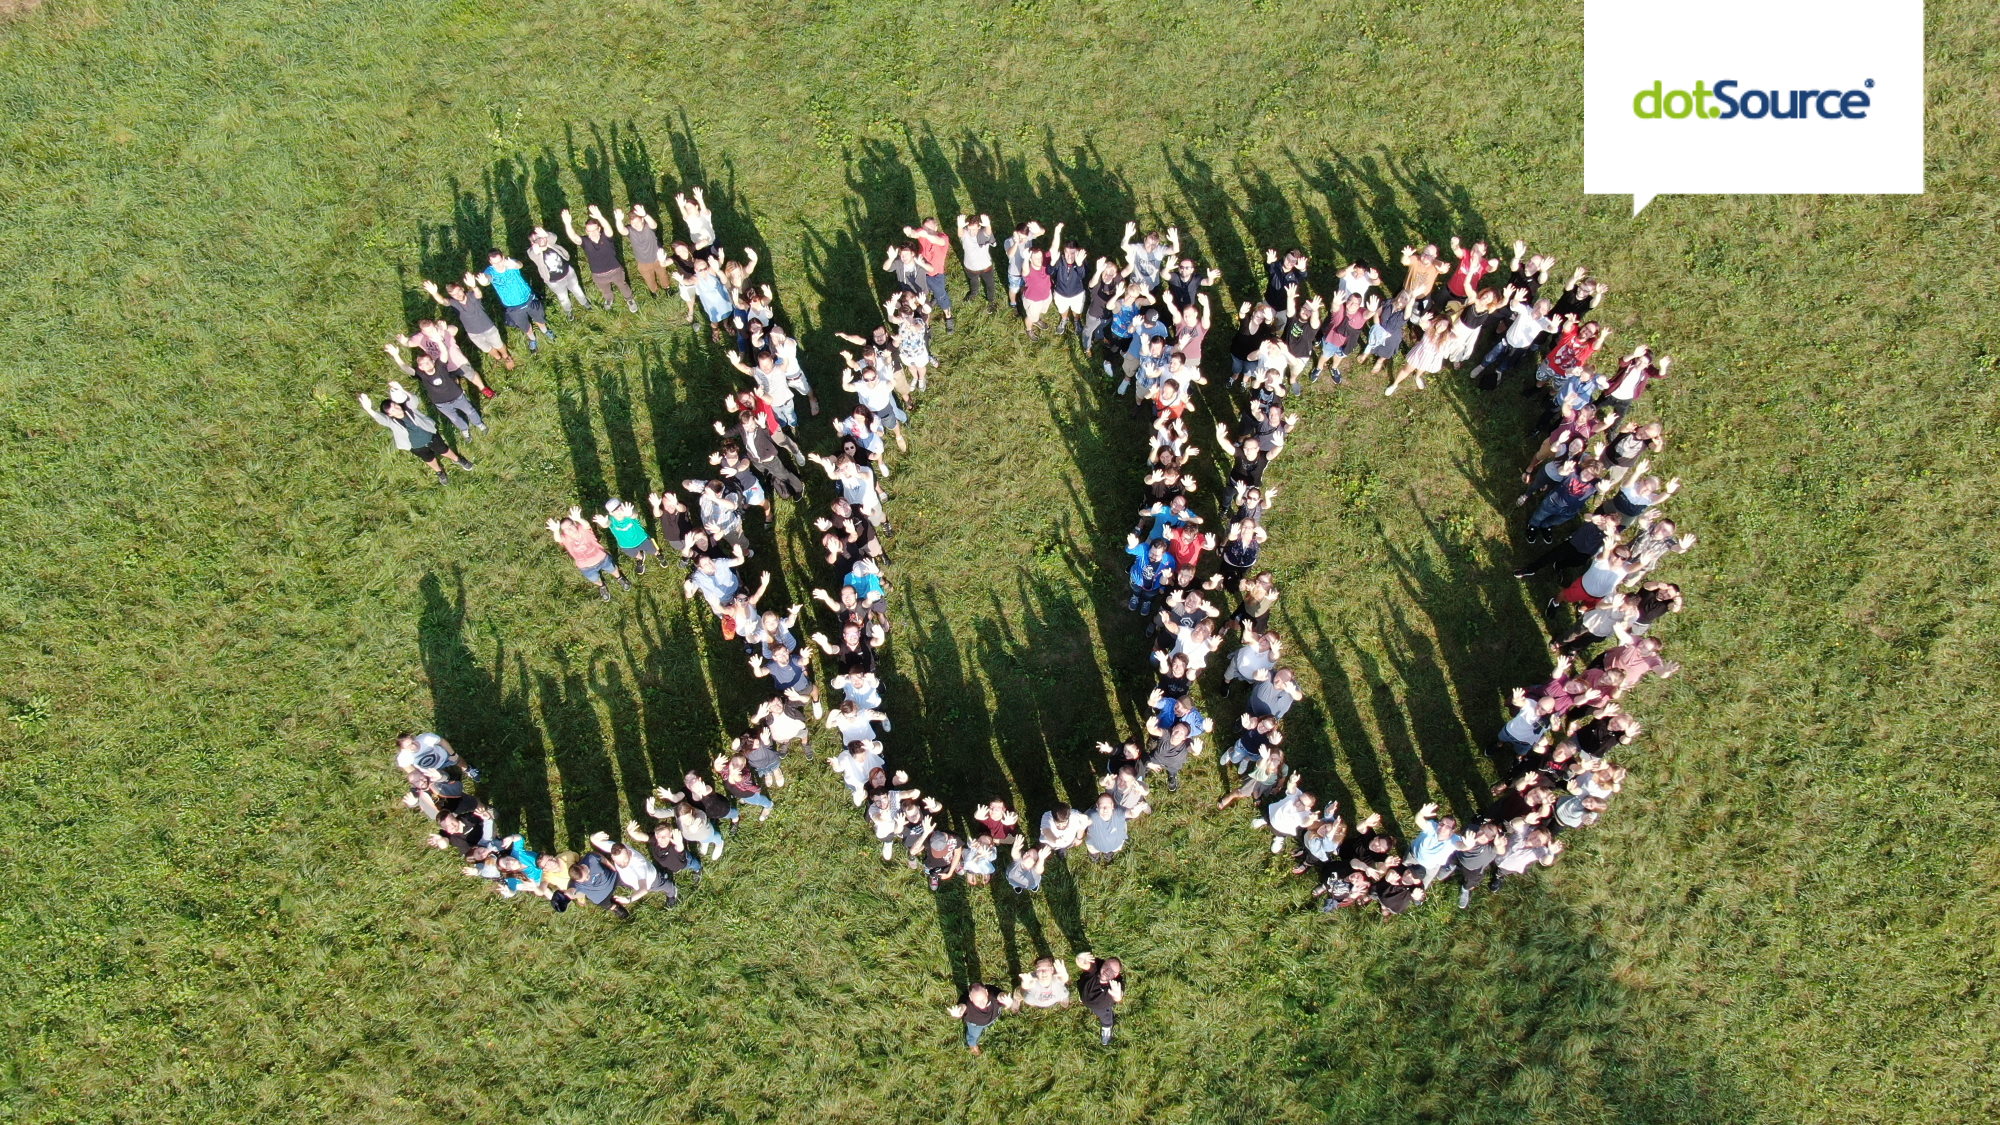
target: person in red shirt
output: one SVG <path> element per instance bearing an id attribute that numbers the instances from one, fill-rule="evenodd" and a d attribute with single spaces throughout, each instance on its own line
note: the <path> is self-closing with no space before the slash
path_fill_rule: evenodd
<path id="1" fill-rule="evenodd" d="M 589 523 L 584 520 L 580 507 L 572 507 L 566 518 L 547 520 L 546 525 L 555 540 L 570 556 L 585 580 L 596 588 L 601 598 L 609 602 L 611 598 L 604 582 L 605 575 L 615 579 L 628 591 L 631 586 L 618 570 L 614 558 L 606 552 Z"/>
<path id="2" fill-rule="evenodd" d="M 1176 560 L 1175 581 L 1179 586 L 1188 587 L 1192 585 L 1195 577 L 1198 563 L 1203 553 L 1215 547 L 1215 537 L 1211 534 L 1202 532 L 1193 524 L 1186 524 L 1169 529 L 1165 536 L 1168 552 Z"/>
<path id="3" fill-rule="evenodd" d="M 946 273 L 951 246 L 950 240 L 943 231 L 939 220 L 933 217 L 924 220 L 921 226 L 903 228 L 903 233 L 916 241 L 918 256 L 922 263 L 932 306 L 944 315 L 947 333 L 953 330 L 953 316 Z"/>
<path id="4" fill-rule="evenodd" d="M 1477 290 L 1479 283 L 1485 276 L 1498 268 L 1500 260 L 1490 256 L 1487 244 L 1482 241 L 1475 241 L 1469 248 L 1462 246 L 1460 239 L 1454 235 L 1450 242 L 1450 247 L 1457 264 L 1448 281 L 1447 288 L 1452 297 L 1459 300 L 1469 299 Z"/>

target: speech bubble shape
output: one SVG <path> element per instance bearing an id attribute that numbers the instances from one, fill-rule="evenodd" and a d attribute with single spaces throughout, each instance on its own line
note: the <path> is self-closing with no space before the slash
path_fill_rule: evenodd
<path id="1" fill-rule="evenodd" d="M 1923 12 L 1921 0 L 1888 0 L 1848 14 L 1785 0 L 1677 0 L 1669 5 L 1629 0 L 1585 0 L 1585 193 L 1633 195 L 1633 216 L 1660 194 L 1922 193 L 1923 189 Z"/>

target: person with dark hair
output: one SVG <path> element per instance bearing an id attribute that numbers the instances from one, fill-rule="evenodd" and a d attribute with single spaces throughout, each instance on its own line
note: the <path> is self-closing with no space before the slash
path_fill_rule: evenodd
<path id="1" fill-rule="evenodd" d="M 1078 997 L 1098 1020 L 1101 1044 L 1108 1045 L 1112 1042 L 1116 1018 L 1116 1006 L 1125 1000 L 1125 981 L 1121 960 L 1115 957 L 1101 958 L 1088 951 L 1078 954 L 1076 961 L 1081 973 L 1077 979 Z"/>
<path id="2" fill-rule="evenodd" d="M 612 311 L 614 290 L 624 298 L 630 312 L 638 312 L 637 305 L 622 262 L 611 225 L 595 204 L 590 204 L 583 234 L 577 232 L 570 209 L 565 208 L 560 215 L 566 234 L 585 256 L 593 281 L 603 300 L 605 311 Z"/>
<path id="3" fill-rule="evenodd" d="M 987 1030 L 1003 1011 L 1013 1011 L 1020 1003 L 1014 996 L 997 986 L 981 983 L 975 983 L 968 986 L 960 1002 L 949 1007 L 947 1013 L 963 1022 L 965 1043 L 969 1052 L 976 1055 L 981 1053 L 980 1041 Z"/>
<path id="4" fill-rule="evenodd" d="M 449 282 L 442 292 L 436 283 L 428 280 L 423 281 L 423 289 L 436 302 L 453 310 L 465 335 L 482 353 L 500 361 L 508 372 L 516 368 L 516 360 L 506 346 L 498 327 L 492 320 L 481 300 L 478 275 L 466 273 L 462 281 Z M 533 351 L 534 337 L 529 334 L 530 347 Z"/>
<path id="5" fill-rule="evenodd" d="M 483 432 L 488 429 L 479 410 L 466 395 L 458 379 L 466 377 L 485 390 L 469 367 L 451 368 L 425 348 L 427 341 L 424 334 L 430 323 L 425 321 L 418 337 L 399 337 L 398 343 L 384 344 L 384 350 L 400 373 L 417 381 L 434 409 L 467 437 L 475 427 Z M 403 358 L 401 347 L 414 349 L 411 359 L 407 361 Z M 455 347 L 443 349 L 447 362 L 456 351 Z"/>
<path id="6" fill-rule="evenodd" d="M 984 213 L 972 218 L 962 214 L 957 217 L 957 232 L 960 244 L 961 263 L 968 286 L 964 299 L 971 300 L 976 293 L 982 293 L 989 312 L 997 309 L 996 291 L 991 250 L 996 243 L 991 217 Z"/>
<path id="7" fill-rule="evenodd" d="M 415 401 L 398 385 L 391 382 L 388 399 L 379 411 L 375 409 L 369 396 L 364 394 L 357 396 L 361 407 L 370 418 L 390 431 L 396 448 L 412 454 L 434 473 L 440 483 L 448 483 L 449 477 L 440 462 L 447 460 L 466 470 L 473 469 L 473 463 L 447 445 L 433 422 L 416 408 Z"/>
<path id="8" fill-rule="evenodd" d="M 931 217 L 923 220 L 918 227 L 903 227 L 903 234 L 915 240 L 915 254 L 922 266 L 922 288 L 914 291 L 927 293 L 931 307 L 944 316 L 946 333 L 953 332 L 953 315 L 947 273 L 952 241 L 943 233 L 939 218 Z"/>

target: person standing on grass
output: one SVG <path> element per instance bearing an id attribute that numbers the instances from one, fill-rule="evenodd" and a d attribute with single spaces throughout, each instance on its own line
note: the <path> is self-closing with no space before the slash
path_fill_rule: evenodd
<path id="1" fill-rule="evenodd" d="M 375 409 L 368 394 L 358 395 L 359 405 L 370 418 L 390 431 L 396 448 L 411 453 L 436 475 L 439 483 L 448 483 L 448 477 L 440 462 L 447 460 L 466 470 L 474 468 L 471 461 L 448 447 L 431 420 L 418 410 L 414 401 L 399 385 L 391 383 L 388 400 L 380 411 Z"/>
<path id="2" fill-rule="evenodd" d="M 1049 269 L 1054 307 L 1059 319 L 1057 330 L 1060 335 L 1069 333 L 1074 325 L 1081 339 L 1091 272 L 1087 253 L 1081 246 L 1058 246 L 1050 258 Z"/>
<path id="3" fill-rule="evenodd" d="M 1663 482 L 1657 475 L 1641 476 L 1646 466 L 1642 460 L 1631 472 L 1632 480 L 1599 507 L 1598 512 L 1608 516 L 1622 529 L 1643 518 L 1679 491 L 1681 483 L 1678 477 Z"/>
<path id="4" fill-rule="evenodd" d="M 571 211 L 566 208 L 560 214 L 568 238 L 583 254 L 590 269 L 593 283 L 602 297 L 605 311 L 612 311 L 614 290 L 623 297 L 631 313 L 638 311 L 610 224 L 595 204 L 589 206 L 583 234 L 577 232 Z"/>
<path id="5" fill-rule="evenodd" d="M 1478 291 L 1479 284 L 1486 276 L 1500 267 L 1499 258 L 1490 256 L 1488 245 L 1483 241 L 1476 241 L 1468 247 L 1462 244 L 1458 236 L 1454 235 L 1449 242 L 1455 265 L 1449 277 L 1446 290 L 1450 298 L 1460 301 L 1470 301 Z"/>
<path id="6" fill-rule="evenodd" d="M 1149 295 L 1160 286 L 1167 262 L 1180 256 L 1181 246 L 1177 227 L 1169 227 L 1164 238 L 1159 232 L 1149 232 L 1139 238 L 1136 222 L 1127 222 L 1121 240 L 1121 248 L 1126 255 L 1133 279 Z"/>
<path id="7" fill-rule="evenodd" d="M 975 982 L 967 988 L 960 1002 L 947 1008 L 948 1015 L 963 1022 L 965 1043 L 969 1052 L 976 1055 L 981 1053 L 980 1041 L 988 1029 L 1003 1011 L 1012 1011 L 1018 1006 L 1018 1000 L 997 986 Z"/>
<path id="8" fill-rule="evenodd" d="M 1286 308 L 1291 303 L 1303 304 L 1304 292 L 1309 276 L 1309 260 L 1303 252 L 1297 249 L 1289 249 L 1281 256 L 1277 250 L 1268 248 L 1263 252 L 1267 282 L 1262 298 L 1264 303 L 1274 309 Z"/>
<path id="9" fill-rule="evenodd" d="M 405 348 L 428 355 L 442 371 L 456 379 L 462 380 L 480 391 L 484 398 L 492 398 L 496 392 L 490 389 L 469 361 L 458 342 L 459 329 L 441 320 L 426 319 L 418 321 L 415 335 L 397 337 L 395 342 Z"/>
<path id="10" fill-rule="evenodd" d="M 1481 390 L 1493 390 L 1522 357 L 1530 353 L 1538 339 L 1554 325 L 1551 316 L 1552 302 L 1544 299 L 1530 302 L 1524 291 L 1510 286 L 1503 294 L 1513 318 L 1505 330 L 1470 374 Z"/>
<path id="11" fill-rule="evenodd" d="M 641 204 L 633 203 L 628 212 L 614 209 L 613 216 L 618 232 L 626 238 L 631 247 L 644 283 L 652 295 L 658 295 L 670 286 L 668 263 L 662 248 L 659 223 Z"/>
<path id="12" fill-rule="evenodd" d="M 1218 812 L 1240 801 L 1249 800 L 1254 805 L 1275 790 L 1287 771 L 1283 750 L 1268 744 L 1259 751 L 1259 757 L 1245 776 L 1240 786 L 1220 799 L 1215 806 Z M 1257 827 L 1263 827 L 1263 816 L 1254 817 Z"/>
<path id="13" fill-rule="evenodd" d="M 1032 893 L 1040 889 L 1047 861 L 1053 850 L 1046 846 L 1029 844 L 1026 835 L 1015 837 L 1011 851 L 1011 863 L 1005 879 L 1017 894 Z"/>
<path id="14" fill-rule="evenodd" d="M 1404 344 L 1409 315 L 1409 296 L 1399 293 L 1386 304 L 1373 306 L 1375 323 L 1369 326 L 1365 355 L 1373 359 L 1372 374 L 1379 376 L 1383 374 L 1389 362 L 1397 357 Z"/>
<path id="15" fill-rule="evenodd" d="M 1266 806 L 1263 817 L 1264 825 L 1274 834 L 1270 849 L 1273 855 L 1284 854 L 1295 845 L 1300 844 L 1303 833 L 1318 819 L 1316 797 L 1300 787 L 1300 775 L 1295 772 L 1290 777 L 1284 794 Z"/>
<path id="16" fill-rule="evenodd" d="M 450 282 L 441 293 L 436 282 L 424 281 L 423 288 L 434 301 L 453 310 L 466 337 L 484 354 L 501 362 L 507 371 L 515 370 L 516 361 L 505 345 L 503 337 L 484 307 L 476 275 L 468 272 L 461 282 Z"/>
<path id="17" fill-rule="evenodd" d="M 509 325 L 526 337 L 530 353 L 537 351 L 536 331 L 553 343 L 556 337 L 548 325 L 545 308 L 524 276 L 521 263 L 496 249 L 489 253 L 487 268 L 479 273 L 466 276 L 467 283 L 492 289 L 503 305 L 503 316 Z M 576 283 L 573 271 L 565 278 L 572 288 Z M 552 288 L 561 296 L 565 291 L 553 283 Z M 563 253 L 558 246 L 557 253 Z"/>
<path id="18" fill-rule="evenodd" d="M 691 597 L 697 592 L 701 593 L 719 619 L 725 616 L 725 607 L 743 589 L 738 569 L 744 561 L 743 551 L 739 546 L 732 557 L 720 558 L 704 555 L 697 559 L 694 571 L 683 584 L 684 594 Z M 750 597 L 753 604 L 760 598 L 771 576 L 766 572 L 761 575 L 760 588 Z"/>
<path id="19" fill-rule="evenodd" d="M 1342 368 L 1349 358 L 1357 349 L 1373 315 L 1374 308 L 1369 299 L 1357 293 L 1339 299 L 1327 312 L 1319 341 L 1320 357 L 1310 377 L 1316 383 L 1322 374 L 1330 371 L 1335 386 L 1343 382 Z"/>
<path id="20" fill-rule="evenodd" d="M 1107 257 L 1098 257 L 1094 273 L 1085 290 L 1084 311 L 1078 327 L 1080 346 L 1086 363 L 1105 334 L 1125 284 L 1124 275 L 1116 264 Z M 1081 248 L 1071 247 L 1067 252 L 1082 256 Z"/>
<path id="21" fill-rule="evenodd" d="M 1392 396 L 1406 380 L 1414 377 L 1418 388 L 1425 389 L 1425 375 L 1437 375 L 1443 368 L 1446 358 L 1448 342 L 1454 331 L 1454 320 L 1441 315 L 1426 315 L 1419 320 L 1421 335 L 1385 390 L 1385 396 Z"/>
<path id="22" fill-rule="evenodd" d="M 928 293 L 931 307 L 944 316 L 946 333 L 953 332 L 953 314 L 947 274 L 951 240 L 943 233 L 939 219 L 932 217 L 923 220 L 920 226 L 903 228 L 903 233 L 915 241 L 915 253 L 922 266 L 922 288 L 916 291 Z"/>
<path id="23" fill-rule="evenodd" d="M 1199 271 L 1193 259 L 1182 257 L 1165 276 L 1164 300 L 1171 316 L 1177 321 L 1187 308 L 1206 303 L 1202 290 L 1221 280 L 1220 269 L 1211 269 L 1204 274 Z"/>
<path id="24" fill-rule="evenodd" d="M 1596 493 L 1598 468 L 1595 463 L 1581 463 L 1572 460 L 1561 462 L 1551 462 L 1547 470 L 1549 476 L 1546 493 L 1529 517 L 1525 537 L 1528 543 L 1553 543 L 1559 529 L 1582 513 L 1590 498 Z M 1532 493 L 1521 497 L 1521 503 L 1530 498 Z"/>
<path id="25" fill-rule="evenodd" d="M 976 293 L 982 293 L 989 312 L 998 309 L 992 254 L 996 241 L 990 216 L 981 213 L 973 220 L 962 214 L 957 217 L 957 230 L 961 251 L 961 262 L 968 285 L 965 299 L 971 300 Z"/>
<path id="26" fill-rule="evenodd" d="M 1086 818 L 1068 805 L 1044 813 L 1039 824 L 1039 842 L 1044 848 L 1061 855 L 1083 841 L 1086 828 Z"/>
<path id="27" fill-rule="evenodd" d="M 1045 956 L 1037 958 L 1030 971 L 1019 974 L 1020 986 L 1014 994 L 1018 1004 L 1045 1010 L 1051 1008 L 1066 1007 L 1072 1002 L 1068 985 L 1069 977 L 1066 965 L 1054 958 Z"/>
<path id="28" fill-rule="evenodd" d="M 1085 815 L 1084 841 L 1087 853 L 1093 862 L 1106 865 L 1124 847 L 1128 837 L 1127 813 L 1119 805 L 1115 797 L 1109 793 L 1102 793 L 1097 798 L 1090 812 Z"/>
<path id="29" fill-rule="evenodd" d="M 1079 953 L 1076 962 L 1081 972 L 1077 984 L 1079 998 L 1097 1019 L 1100 1030 L 1100 1042 L 1106 1046 L 1112 1042 L 1116 1018 L 1116 1006 L 1125 999 L 1125 983 L 1121 961 L 1116 957 L 1100 958 L 1089 952 Z"/>
<path id="30" fill-rule="evenodd" d="M 1045 233 L 1040 224 L 1031 220 L 1022 224 L 1005 241 L 1003 246 L 1008 268 L 1007 281 L 1010 304 L 1018 308 L 1023 276 L 1025 271 L 1028 253 L 1033 249 L 1033 242 Z"/>
<path id="31" fill-rule="evenodd" d="M 604 601 L 612 600 L 603 580 L 607 576 L 617 580 L 624 589 L 631 589 L 630 584 L 619 571 L 613 558 L 605 551 L 589 523 L 584 520 L 580 507 L 572 507 L 565 518 L 546 520 L 546 526 L 555 540 L 570 556 L 584 579 L 595 588 Z"/>
<path id="32" fill-rule="evenodd" d="M 569 869 L 569 894 L 574 898 L 580 898 L 605 910 L 621 920 L 629 920 L 630 914 L 626 906 L 617 900 L 618 878 L 617 872 L 611 861 L 593 849 L 578 858 Z"/>
<path id="33" fill-rule="evenodd" d="M 1202 752 L 1203 743 L 1193 723 L 1186 721 L 1164 721 L 1157 715 L 1148 719 L 1145 729 L 1147 735 L 1154 739 L 1154 746 L 1146 760 L 1147 770 L 1167 773 L 1169 793 L 1178 792 L 1179 776 L 1190 760 Z"/>
<path id="34" fill-rule="evenodd" d="M 447 370 L 427 352 L 419 350 L 407 362 L 397 344 L 388 344 L 383 348 L 398 371 L 420 383 L 426 397 L 439 414 L 456 426 L 462 435 L 468 435 L 475 427 L 484 433 L 488 429 L 478 409 L 465 394 L 455 373 Z"/>
<path id="35" fill-rule="evenodd" d="M 587 307 L 589 303 L 569 251 L 563 248 L 554 234 L 538 225 L 531 234 L 528 255 L 548 290 L 559 302 L 565 313 L 573 320 L 577 314 L 573 305 Z M 500 250 L 489 253 L 489 264 L 497 257 L 502 261 L 511 261 Z M 518 262 L 512 268 L 519 270 Z M 514 318 L 510 315 L 508 320 L 513 323 Z M 507 298 L 502 294 L 503 305 Z"/>
<path id="36" fill-rule="evenodd" d="M 1433 312 L 1433 295 L 1438 279 L 1449 268 L 1449 264 L 1441 259 L 1436 244 L 1428 244 L 1420 249 L 1407 245 L 1402 248 L 1400 260 L 1406 269 L 1405 283 L 1398 296 L 1405 298 L 1405 306 L 1412 316 Z"/>
<path id="37" fill-rule="evenodd" d="M 689 232 L 689 242 L 696 256 L 713 258 L 719 263 L 723 251 L 717 243 L 713 212 L 706 202 L 703 190 L 700 186 L 695 186 L 685 193 L 677 193 L 674 198 L 677 210 Z"/>
<path id="38" fill-rule="evenodd" d="M 1053 301 L 1052 279 L 1044 252 L 1038 248 L 1031 251 L 1022 280 L 1021 305 L 1025 331 L 1029 339 L 1038 338 L 1038 325 Z M 1055 236 L 1059 242 L 1062 226 L 1058 223 Z"/>
<path id="39" fill-rule="evenodd" d="M 631 504 L 617 498 L 606 500 L 604 513 L 593 517 L 594 522 L 610 531 L 621 554 L 634 560 L 636 575 L 644 575 L 647 557 L 658 557 L 659 550 Z"/>
<path id="40" fill-rule="evenodd" d="M 1135 559 L 1128 569 L 1128 582 L 1129 588 L 1128 609 L 1148 619 L 1152 616 L 1162 592 L 1171 584 L 1176 567 L 1163 539 L 1155 538 L 1142 545 L 1136 536 L 1128 536 L 1126 553 Z"/>

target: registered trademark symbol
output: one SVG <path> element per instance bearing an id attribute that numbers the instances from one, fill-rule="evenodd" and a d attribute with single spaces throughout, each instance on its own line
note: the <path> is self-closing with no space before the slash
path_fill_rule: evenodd
<path id="1" fill-rule="evenodd" d="M 1874 80 L 1872 78 L 1865 80 L 1864 85 L 1869 88 L 1872 88 L 1875 84 Z"/>

